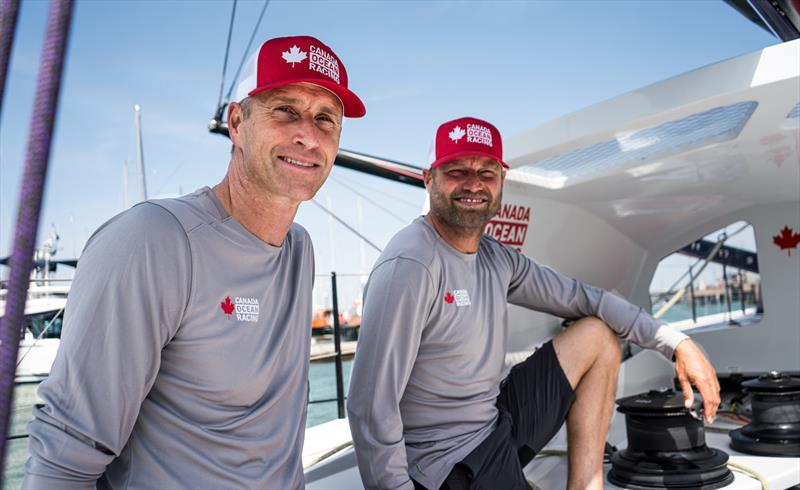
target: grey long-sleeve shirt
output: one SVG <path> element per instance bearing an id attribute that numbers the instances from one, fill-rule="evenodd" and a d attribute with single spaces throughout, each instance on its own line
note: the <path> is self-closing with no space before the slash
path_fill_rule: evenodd
<path id="1" fill-rule="evenodd" d="M 643 347 L 656 349 L 667 357 L 686 336 L 659 323 L 641 309 L 609 293 L 562 275 L 483 235 L 476 254 L 462 254 L 445 242 L 422 217 L 398 233 L 377 260 L 366 287 L 361 333 L 351 378 L 347 409 L 361 476 L 366 488 L 413 488 L 411 477 L 429 488 L 439 488 L 452 467 L 482 442 L 493 429 L 497 418 L 496 400 L 504 361 L 507 335 L 507 302 L 566 318 L 598 316 L 621 336 Z"/>
<path id="2" fill-rule="evenodd" d="M 298 488 L 304 485 L 301 459 L 305 423 L 313 273 L 313 250 L 307 231 L 293 224 L 281 247 L 273 247 L 254 236 L 226 212 L 209 188 L 178 199 L 143 203 L 105 223 L 91 238 L 82 254 L 66 308 L 62 340 L 50 377 L 38 388 L 45 405 L 34 408 L 35 419 L 29 424 L 31 457 L 27 463 L 24 488 L 190 488 Z"/>

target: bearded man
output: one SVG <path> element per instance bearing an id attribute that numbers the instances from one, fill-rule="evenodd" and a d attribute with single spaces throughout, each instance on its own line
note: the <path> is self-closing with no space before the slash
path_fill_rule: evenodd
<path id="1" fill-rule="evenodd" d="M 366 488 L 501 488 L 528 489 L 522 469 L 567 420 L 569 453 L 568 488 L 603 488 L 603 449 L 612 413 L 620 357 L 619 336 L 674 359 L 686 398 L 693 401 L 690 382 L 695 384 L 704 398 L 706 417 L 713 418 L 719 402 L 719 387 L 714 369 L 699 348 L 686 336 L 658 322 L 640 308 L 602 290 L 564 276 L 482 233 L 485 225 L 500 209 L 505 171 L 500 133 L 491 123 L 466 116 L 440 125 L 435 138 L 435 160 L 423 174 L 430 197 L 430 212 L 397 233 L 377 261 L 366 287 L 361 333 L 350 384 L 348 415 L 361 476 Z M 501 381 L 507 337 L 507 302 L 577 321 L 521 363 Z"/>

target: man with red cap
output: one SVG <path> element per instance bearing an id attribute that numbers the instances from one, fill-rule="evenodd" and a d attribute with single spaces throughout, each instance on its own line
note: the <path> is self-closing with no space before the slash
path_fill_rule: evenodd
<path id="1" fill-rule="evenodd" d="M 437 129 L 434 161 L 423 175 L 430 198 L 430 212 L 396 234 L 377 260 L 366 287 L 360 339 L 352 373 L 347 407 L 360 473 L 366 488 L 529 489 L 522 469 L 567 420 L 569 451 L 569 478 L 566 488 L 603 488 L 603 450 L 613 406 L 620 357 L 619 336 L 674 358 L 686 397 L 692 399 L 690 382 L 696 384 L 705 401 L 706 416 L 712 419 L 719 401 L 719 386 L 712 366 L 695 344 L 684 335 L 656 321 L 642 309 L 604 291 L 562 275 L 482 233 L 486 224 L 500 209 L 505 171 L 500 133 L 491 123 L 468 116 L 444 123 Z M 507 337 L 507 302 L 577 321 L 521 363 L 502 380 Z"/>
<path id="2" fill-rule="evenodd" d="M 365 106 L 349 88 L 345 66 L 328 46 L 310 36 L 271 39 L 261 46 L 239 86 L 237 98 L 228 108 L 228 125 L 233 148 L 226 176 L 219 184 L 176 199 L 154 200 L 142 203 L 108 221 L 87 241 L 70 293 L 59 352 L 49 377 L 37 391 L 44 403 L 35 407 L 30 429 L 30 457 L 23 488 L 302 488 L 304 483 L 301 459 L 306 416 L 314 254 L 308 233 L 293 221 L 300 202 L 312 198 L 328 176 L 337 153 L 343 117 L 363 117 Z"/>

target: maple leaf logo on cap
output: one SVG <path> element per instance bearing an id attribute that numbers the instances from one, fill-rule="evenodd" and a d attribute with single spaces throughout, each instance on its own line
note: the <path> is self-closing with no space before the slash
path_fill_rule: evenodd
<path id="1" fill-rule="evenodd" d="M 464 130 L 459 126 L 455 126 L 452 131 L 448 133 L 448 135 L 452 141 L 457 142 L 466 134 Z"/>
<path id="2" fill-rule="evenodd" d="M 224 313 L 229 317 L 233 313 L 234 309 L 234 305 L 231 301 L 229 296 L 226 296 L 225 301 L 220 303 L 220 306 Z"/>
<path id="3" fill-rule="evenodd" d="M 282 51 L 282 57 L 287 63 L 291 63 L 293 68 L 296 62 L 297 63 L 301 62 L 306 59 L 307 53 L 301 50 L 298 46 L 294 45 L 287 51 Z"/>
<path id="4" fill-rule="evenodd" d="M 444 297 L 444 301 L 448 304 L 452 304 L 454 300 L 455 299 L 453 295 L 448 291 Z"/>

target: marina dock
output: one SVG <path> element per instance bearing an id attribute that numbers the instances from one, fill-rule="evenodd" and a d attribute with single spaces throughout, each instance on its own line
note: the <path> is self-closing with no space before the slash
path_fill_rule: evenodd
<path id="1" fill-rule="evenodd" d="M 314 338 L 311 345 L 310 358 L 310 362 L 332 360 L 336 354 L 333 339 L 320 339 Z M 342 358 L 347 359 L 352 358 L 355 354 L 357 343 L 357 341 L 342 341 L 341 344 Z"/>

